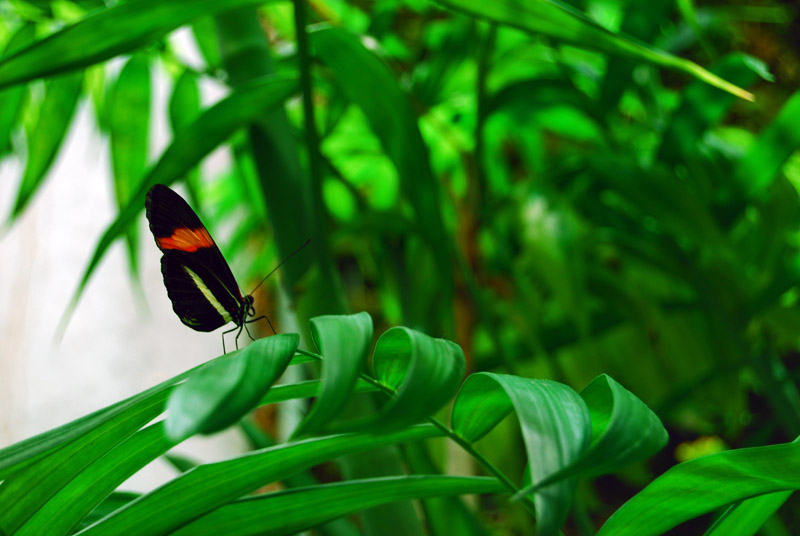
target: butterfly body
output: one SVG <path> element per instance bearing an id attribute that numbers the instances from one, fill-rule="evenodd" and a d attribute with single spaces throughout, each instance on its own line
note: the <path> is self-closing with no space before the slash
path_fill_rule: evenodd
<path id="1" fill-rule="evenodd" d="M 157 245 L 162 252 L 161 269 L 165 285 L 174 310 L 182 323 L 197 331 L 210 332 L 232 321 L 237 326 L 233 329 L 242 328 L 255 314 L 252 295 L 243 296 L 229 266 L 210 234 L 197 215 L 180 195 L 164 185 L 157 184 L 148 191 L 145 204 L 146 216 Z"/>

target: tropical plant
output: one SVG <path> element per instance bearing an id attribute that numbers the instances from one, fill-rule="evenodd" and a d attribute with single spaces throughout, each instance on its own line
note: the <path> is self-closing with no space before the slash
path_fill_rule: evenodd
<path id="1" fill-rule="evenodd" d="M 72 309 L 112 243 L 125 240 L 133 278 L 138 276 L 136 219 L 152 184 L 181 182 L 211 227 L 237 212 L 236 231 L 224 250 L 229 258 L 247 258 L 255 275 L 311 237 L 311 247 L 283 268 L 281 284 L 320 352 L 308 352 L 291 333 L 269 337 L 87 417 L 0 451 L 0 532 L 25 534 L 118 533 L 291 532 L 314 526 L 324 533 L 482 533 L 488 530 L 557 533 L 565 522 L 572 533 L 658 533 L 704 514 L 725 512 L 682 527 L 720 534 L 752 534 L 765 523 L 797 529 L 800 519 L 790 508 L 773 515 L 800 483 L 795 438 L 800 437 L 800 394 L 797 389 L 798 313 L 798 158 L 800 106 L 797 44 L 790 38 L 796 8 L 788 4 L 730 7 L 658 1 L 382 1 L 368 6 L 332 0 L 302 2 L 176 0 L 16 2 L 2 6 L 4 54 L 0 58 L 0 155 L 25 158 L 8 228 L 35 199 L 84 95 L 92 103 L 99 128 L 109 136 L 118 214 L 98 242 L 76 290 Z M 165 486 L 140 497 L 114 492 L 124 478 L 192 433 L 211 433 L 237 421 L 254 407 L 297 398 L 316 400 L 292 439 L 276 444 L 245 419 L 257 451 L 231 460 L 194 467 Z M 147 157 L 155 65 L 164 67 L 173 80 L 168 116 L 175 136 L 153 163 Z M 642 461 L 664 443 L 662 420 L 674 441 L 653 461 L 665 470 L 682 440 L 707 435 L 739 448 L 717 452 L 708 446 L 646 485 L 654 469 Z M 197 165 L 214 149 L 228 145 L 234 164 L 221 177 L 202 177 Z M 168 35 L 187 24 L 202 55 L 202 65 L 186 60 Z M 229 85 L 229 93 L 210 107 L 200 106 L 199 83 L 210 79 Z M 336 467 L 345 481 L 320 483 L 306 470 L 349 453 Z M 445 461 L 465 456 L 489 476 L 446 476 Z M 322 316 L 364 309 L 386 330 L 375 347 L 371 373 L 365 366 L 373 335 L 370 316 Z M 285 367 L 308 361 L 305 381 L 271 387 Z M 496 502 L 477 509 L 455 496 L 490 493 Z M 758 36 L 760 60 L 738 49 L 747 34 Z M 248 497 L 258 487 L 276 480 L 288 489 Z M 337 518 L 363 509 L 360 526 Z M 421 498 L 422 516 L 405 500 Z M 148 425 L 166 406 L 167 420 Z M 440 414 L 452 399 L 450 421 Z M 513 411 L 520 426 L 502 419 Z"/>

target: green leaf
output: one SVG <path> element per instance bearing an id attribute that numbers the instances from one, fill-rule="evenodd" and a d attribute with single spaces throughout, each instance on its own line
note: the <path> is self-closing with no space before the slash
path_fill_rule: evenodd
<path id="1" fill-rule="evenodd" d="M 145 465 L 155 459 L 175 445 L 165 437 L 163 423 L 159 422 L 138 432 L 121 443 L 79 473 L 52 498 L 32 515 L 31 517 L 15 534 L 21 536 L 30 536 L 67 534 L 108 495 L 121 484 Z"/>
<path id="2" fill-rule="evenodd" d="M 147 163 L 149 140 L 150 101 L 151 87 L 150 64 L 149 56 L 143 52 L 132 56 L 123 67 L 113 87 L 107 116 L 110 139 L 111 157 L 117 207 L 120 211 L 127 204 L 143 178 Z M 129 262 L 132 272 L 137 273 L 138 244 L 136 228 L 131 225 L 126 232 Z"/>
<path id="3" fill-rule="evenodd" d="M 0 91 L 0 158 L 11 150 L 11 135 L 17 124 L 17 120 L 23 105 L 25 93 L 25 87 L 16 87 Z M 35 24 L 23 24 L 9 40 L 3 53 L 3 58 L 33 41 L 35 33 Z"/>
<path id="4" fill-rule="evenodd" d="M 169 533 L 191 521 L 262 486 L 334 458 L 400 442 L 439 436 L 442 432 L 431 426 L 417 426 L 383 434 L 368 433 L 335 435 L 289 443 L 251 452 L 237 458 L 196 467 L 150 493 L 142 496 L 107 518 L 81 532 L 81 536 L 115 535 L 135 533 L 156 536 Z"/>
<path id="5" fill-rule="evenodd" d="M 324 28 L 309 33 L 310 40 L 321 61 L 329 67 L 347 98 L 361 109 L 387 155 L 396 167 L 403 190 L 414 208 L 417 223 L 432 247 L 438 266 L 438 291 L 450 295 L 452 289 L 451 250 L 451 239 L 445 229 L 440 209 L 441 203 L 440 185 L 432 173 L 427 148 L 420 133 L 417 116 L 411 105 L 408 95 L 403 92 L 389 68 L 361 44 L 355 36 L 343 30 L 334 28 Z M 450 300 L 445 297 L 442 301 L 446 303 Z M 439 299 L 432 305 L 439 306 Z"/>
<path id="6" fill-rule="evenodd" d="M 168 436 L 177 442 L 197 433 L 210 434 L 221 430 L 233 424 L 253 408 L 285 370 L 299 343 L 299 334 L 279 334 L 256 340 L 244 349 L 234 353 L 226 359 L 217 360 L 193 374 L 187 381 L 176 388 L 170 397 L 167 406 L 166 432 Z"/>
<path id="7" fill-rule="evenodd" d="M 480 0 L 437 0 L 443 5 L 466 13 L 535 34 L 541 34 L 582 47 L 651 63 L 663 67 L 683 71 L 712 86 L 744 99 L 753 100 L 753 95 L 696 64 L 622 35 L 614 33 L 600 26 L 567 4 L 551 0 L 497 0 L 490 2 L 484 2 Z"/>
<path id="8" fill-rule="evenodd" d="M 239 128 L 246 125 L 259 115 L 280 106 L 295 90 L 296 80 L 282 76 L 269 76 L 239 87 L 222 100 L 204 112 L 192 123 L 178 133 L 131 197 L 130 201 L 120 212 L 115 220 L 106 230 L 98 243 L 75 293 L 68 310 L 62 319 L 59 331 L 63 332 L 70 313 L 75 306 L 91 276 L 110 245 L 120 236 L 143 208 L 146 192 L 156 183 L 168 185 L 180 178 Z"/>
<path id="9" fill-rule="evenodd" d="M 728 508 L 724 514 L 717 519 L 710 529 L 706 532 L 704 536 L 751 536 L 757 533 L 761 527 L 789 498 L 794 492 L 789 491 L 762 495 L 737 503 Z"/>
<path id="10" fill-rule="evenodd" d="M 223 2 L 208 0 L 139 0 L 135 2 L 120 3 L 113 7 L 94 11 L 81 20 L 62 29 L 0 61 L 0 87 L 7 86 L 82 68 L 140 48 L 158 39 L 169 32 L 197 18 L 239 6 L 261 4 L 264 0 L 230 0 Z"/>
<path id="11" fill-rule="evenodd" d="M 470 375 L 459 392 L 453 406 L 451 422 L 454 431 L 469 442 L 475 442 L 486 434 L 513 410 L 519 420 L 534 484 L 541 482 L 579 460 L 590 443 L 591 429 L 589 413 L 582 398 L 566 385 L 546 380 L 536 380 L 484 372 Z M 556 534 L 566 518 L 574 495 L 575 481 L 571 479 L 558 482 L 536 492 L 534 500 L 538 533 L 543 535 Z"/>
<path id="12" fill-rule="evenodd" d="M 768 446 L 727 451 L 688 461 L 673 467 L 656 479 L 614 513 L 602 527 L 597 536 L 635 534 L 641 536 L 662 534 L 681 523 L 739 501 L 771 493 L 800 489 L 800 442 Z"/>
<path id="13" fill-rule="evenodd" d="M 734 177 L 744 189 L 748 196 L 752 196 L 763 193 L 773 182 L 778 175 L 783 165 L 800 145 L 800 131 L 797 127 L 800 122 L 800 92 L 795 92 L 787 101 L 776 118 L 764 129 L 739 163 Z"/>
<path id="14" fill-rule="evenodd" d="M 662 139 L 657 158 L 667 162 L 677 162 L 693 151 L 703 133 L 711 126 L 721 119 L 735 101 L 730 95 L 726 95 L 719 90 L 696 81 L 685 90 L 682 103 L 671 119 Z M 759 77 L 764 78 L 766 67 L 760 60 L 740 53 L 734 53 L 724 57 L 712 70 L 721 76 L 731 80 L 740 85 L 748 86 L 754 83 Z"/>
<path id="15" fill-rule="evenodd" d="M 592 433 L 590 446 L 580 458 L 560 471 L 518 493 L 525 495 L 552 482 L 577 475 L 597 475 L 611 473 L 631 463 L 648 457 L 659 451 L 667 443 L 668 435 L 659 418 L 639 399 L 606 374 L 597 377 L 580 393 L 589 411 Z"/>
<path id="16" fill-rule="evenodd" d="M 371 316 L 365 312 L 352 315 L 333 315 L 311 318 L 311 334 L 324 359 L 322 363 L 322 387 L 311 411 L 295 430 L 294 437 L 312 433 L 324 428 L 340 414 L 355 386 L 360 373 L 364 370 L 372 343 L 373 329 Z"/>
<path id="17" fill-rule="evenodd" d="M 8 534 L 14 533 L 18 529 L 64 487 L 100 458 L 106 455 L 117 445 L 124 441 L 143 426 L 163 412 L 165 402 L 168 392 L 165 387 L 137 401 L 109 412 L 113 416 L 97 424 L 74 440 L 49 455 L 41 457 L 23 469 L 12 474 L 0 485 L 0 504 L 5 505 L 0 514 L 0 528 Z"/>
<path id="18" fill-rule="evenodd" d="M 130 414 L 139 412 L 141 406 L 151 405 L 154 398 L 165 400 L 167 395 L 162 393 L 177 383 L 208 364 L 204 363 L 140 393 L 83 417 L 66 424 L 10 446 L 0 449 L 0 480 L 5 480 L 15 471 L 31 463 L 45 454 L 76 440 L 83 438 L 94 430 L 107 423 L 124 420 Z M 220 360 L 225 356 L 215 359 Z"/>
<path id="19" fill-rule="evenodd" d="M 267 394 L 260 400 L 259 405 L 266 405 L 289 400 L 305 398 L 316 398 L 321 391 L 322 385 L 322 380 L 308 380 L 291 384 L 284 384 L 273 386 Z M 352 391 L 357 393 L 366 392 L 374 392 L 380 390 L 364 380 L 358 379 Z"/>
<path id="20" fill-rule="evenodd" d="M 27 162 L 16 200 L 9 221 L 13 221 L 20 215 L 40 186 L 52 164 L 65 137 L 75 111 L 81 93 L 83 82 L 83 72 L 54 78 L 46 83 L 45 96 L 40 108 L 37 122 L 27 136 Z"/>
<path id="21" fill-rule="evenodd" d="M 379 339 L 374 350 L 373 365 L 375 376 L 380 382 L 396 391 L 390 400 L 376 414 L 354 423 L 355 428 L 370 427 L 398 427 L 419 422 L 433 414 L 450 400 L 460 386 L 466 366 L 463 352 L 459 346 L 449 340 L 432 338 L 420 332 L 403 327 L 388 329 Z"/>
<path id="22" fill-rule="evenodd" d="M 323 522 L 389 502 L 436 496 L 490 493 L 501 493 L 506 489 L 494 478 L 418 475 L 416 476 L 390 477 L 349 481 L 312 487 L 291 489 L 244 499 L 222 507 L 174 532 L 174 535 L 215 536 L 221 534 L 229 536 L 239 536 L 265 534 L 276 535 L 293 534 L 310 529 Z"/>
<path id="23" fill-rule="evenodd" d="M 186 68 L 175 81 L 169 101 L 169 114 L 170 124 L 173 134 L 176 134 L 191 124 L 201 112 L 201 108 L 200 93 L 196 74 Z"/>
<path id="24" fill-rule="evenodd" d="M 76 528 L 76 531 L 82 530 L 130 502 L 141 495 L 137 493 L 127 492 L 114 492 L 103 501 L 84 518 Z"/>

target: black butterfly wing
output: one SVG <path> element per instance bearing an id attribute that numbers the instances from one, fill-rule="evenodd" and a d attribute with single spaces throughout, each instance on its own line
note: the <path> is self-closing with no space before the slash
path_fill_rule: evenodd
<path id="1" fill-rule="evenodd" d="M 148 192 L 145 205 L 147 218 L 157 244 L 163 253 L 161 261 L 164 282 L 175 312 L 184 324 L 198 331 L 212 331 L 233 320 L 240 325 L 243 299 L 235 279 L 227 263 L 205 227 L 190 206 L 176 193 L 164 185 L 155 185 Z"/>

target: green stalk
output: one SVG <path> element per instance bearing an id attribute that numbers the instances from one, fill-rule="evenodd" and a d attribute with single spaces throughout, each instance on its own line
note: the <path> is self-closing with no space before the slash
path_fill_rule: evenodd
<path id="1" fill-rule="evenodd" d="M 325 223 L 327 213 L 322 194 L 323 182 L 323 171 L 319 137 L 316 126 L 312 84 L 312 63 L 310 55 L 308 36 L 306 30 L 307 25 L 305 0 L 294 0 L 294 22 L 297 46 L 303 109 L 304 133 L 308 154 L 310 178 L 310 210 L 309 215 L 314 239 L 311 244 L 317 260 L 320 273 L 319 287 L 326 290 L 331 297 L 327 314 L 345 312 L 347 308 L 338 279 L 335 275 L 333 263 L 329 252 L 328 235 Z"/>
<path id="2" fill-rule="evenodd" d="M 249 139 L 276 244 L 281 257 L 287 256 L 310 237 L 308 201 L 309 185 L 299 160 L 297 144 L 290 124 L 283 109 L 258 117 L 249 131 Z M 242 7 L 219 14 L 215 18 L 222 62 L 232 86 L 237 87 L 253 79 L 275 73 L 274 64 L 268 42 L 260 25 L 257 10 L 250 7 Z M 301 252 L 293 261 L 285 266 L 283 272 L 287 290 L 293 297 L 293 288 L 308 269 L 312 261 L 311 252 Z"/>

